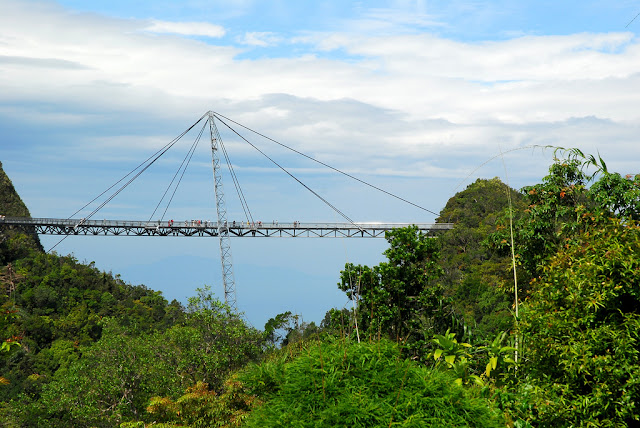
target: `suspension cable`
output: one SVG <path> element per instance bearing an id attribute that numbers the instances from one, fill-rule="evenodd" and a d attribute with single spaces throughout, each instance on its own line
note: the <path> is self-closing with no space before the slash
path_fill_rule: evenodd
<path id="1" fill-rule="evenodd" d="M 251 221 L 253 224 L 254 220 L 243 192 L 227 151 L 225 146 L 221 138 L 217 138 L 224 156 L 237 193 L 241 203 L 247 222 Z"/>
<path id="2" fill-rule="evenodd" d="M 205 113 L 195 122 L 178 136 L 161 148 L 132 170 L 85 205 L 66 219 L 70 219 L 94 202 L 110 190 L 119 184 L 136 171 L 143 167 L 143 168 L 101 204 L 88 215 L 80 221 L 81 223 L 89 219 L 94 215 L 108 203 L 112 200 L 123 190 L 136 179 L 172 147 L 185 135 L 195 127 L 208 113 Z M 70 235 L 65 235 L 46 252 L 49 253 L 65 240 Z"/>
<path id="3" fill-rule="evenodd" d="M 202 138 L 204 131 L 207 126 L 207 122 L 205 121 L 193 144 L 190 152 L 191 154 L 187 153 L 188 158 L 187 163 L 182 171 L 182 175 L 180 175 L 180 180 L 179 178 L 178 183 L 174 189 L 170 199 L 162 214 L 162 217 L 160 217 L 160 221 L 164 220 L 164 216 L 167 215 L 167 211 L 169 207 L 173 201 L 173 199 L 177 192 L 185 172 L 187 172 L 187 168 L 191 162 L 191 158 L 193 158 L 193 154 L 196 152 L 196 148 L 200 142 L 200 138 Z"/>
<path id="4" fill-rule="evenodd" d="M 140 164 L 120 179 L 90 201 L 71 215 L 66 219 L 70 219 L 90 205 L 102 196 L 137 170 L 148 162 L 155 156 L 167 148 L 170 148 L 202 120 L 206 116 L 206 112 L 193 124 L 190 127 L 160 149 L 150 156 Z"/>
<path id="5" fill-rule="evenodd" d="M 153 212 L 149 218 L 149 221 L 151 221 L 156 212 L 162 203 L 174 182 L 176 178 L 182 169 L 182 173 L 169 200 L 161 218 L 160 217 L 160 221 L 162 221 L 167 211 L 180 184 L 197 146 L 203 133 L 207 123 L 207 121 L 205 121 L 198 135 L 192 144 L 189 150 L 182 161 L 178 169 L 174 175 L 163 195 Z"/>
<path id="6" fill-rule="evenodd" d="M 275 165 L 305 188 L 344 218 L 350 223 L 362 231 L 363 229 L 353 221 L 353 220 L 340 210 L 296 177 L 274 160 L 239 133 L 214 113 L 215 117 L 222 123 L 239 137 L 268 159 Z"/>
<path id="7" fill-rule="evenodd" d="M 220 120 L 221 117 L 235 124 L 244 128 L 249 131 L 270 141 L 298 154 L 326 167 L 350 178 L 368 186 L 376 190 L 386 194 L 413 206 L 420 209 L 435 215 L 439 217 L 439 214 L 392 193 L 367 182 L 341 170 L 325 163 L 310 156 L 291 147 L 277 141 L 265 135 L 216 112 L 212 113 Z"/>

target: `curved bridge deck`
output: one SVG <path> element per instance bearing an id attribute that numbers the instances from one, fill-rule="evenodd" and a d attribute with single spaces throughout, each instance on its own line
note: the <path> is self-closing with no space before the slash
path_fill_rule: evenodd
<path id="1" fill-rule="evenodd" d="M 261 223 L 228 222 L 220 225 L 216 222 L 200 220 L 172 221 L 87 220 L 83 219 L 66 219 L 11 217 L 0 217 L 0 229 L 19 229 L 32 233 L 51 235 L 128 236 L 154 236 L 217 237 L 224 233 L 231 237 L 273 237 L 290 238 L 297 237 L 320 238 L 375 238 L 384 237 L 386 231 L 409 226 L 415 223 L 379 223 L 366 222 L 353 224 L 349 223 L 281 223 L 275 222 Z M 419 230 L 425 233 L 453 229 L 453 223 L 416 223 Z"/>

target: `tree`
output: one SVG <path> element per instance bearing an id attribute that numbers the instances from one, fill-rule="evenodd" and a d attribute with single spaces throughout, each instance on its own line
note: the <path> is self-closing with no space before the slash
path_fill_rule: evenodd
<path id="1" fill-rule="evenodd" d="M 215 390 L 221 387 L 222 383 L 228 374 L 260 356 L 264 346 L 263 334 L 254 328 L 247 325 L 240 314 L 233 312 L 231 308 L 216 298 L 212 293 L 209 286 L 197 289 L 197 296 L 189 298 L 184 326 L 172 328 L 168 332 L 168 339 L 176 344 L 181 356 L 176 361 L 183 373 L 189 374 L 190 386 L 198 381 L 204 381 Z"/>
<path id="2" fill-rule="evenodd" d="M 536 409 L 530 417 L 542 426 L 636 426 L 640 417 L 640 261 L 637 256 L 640 252 L 640 228 L 637 223 L 599 217 L 584 214 L 580 217 L 584 231 L 574 237 L 570 243 L 543 266 L 541 276 L 532 282 L 530 294 L 523 307 L 519 333 L 524 337 L 525 372 L 534 388 L 531 394 Z"/>
<path id="3" fill-rule="evenodd" d="M 209 384 L 214 393 L 219 393 L 228 374 L 257 358 L 262 352 L 263 339 L 261 333 L 246 325 L 242 318 L 214 297 L 207 287 L 198 291 L 198 295 L 190 299 L 184 322 L 163 331 L 149 329 L 142 331 L 134 326 L 123 326 L 118 318 L 103 318 L 101 322 L 101 338 L 96 342 L 80 347 L 77 359 L 64 341 L 44 352 L 47 356 L 56 356 L 59 366 L 50 380 L 31 396 L 23 395 L 19 405 L 13 408 L 25 426 L 57 426 L 110 426 L 130 420 L 152 421 L 153 416 L 144 411 L 152 396 L 176 398 L 187 388 L 202 382 Z"/>
<path id="4" fill-rule="evenodd" d="M 20 341 L 22 337 L 17 335 L 13 328 L 14 319 L 17 317 L 18 311 L 10 301 L 6 301 L 0 308 L 0 356 L 6 358 L 15 350 L 21 346 Z M 10 383 L 9 379 L 6 378 L 0 374 L 0 387 L 1 387 Z"/>
<path id="5" fill-rule="evenodd" d="M 601 215 L 636 221 L 640 218 L 640 175 L 628 175 L 623 178 L 620 174 L 609 172 L 603 158 L 587 155 L 577 149 L 556 148 L 555 154 L 565 155 L 563 159 L 555 157 L 548 174 L 539 184 L 524 187 L 522 191 L 527 207 L 517 222 L 516 227 L 515 251 L 519 262 L 529 273 L 529 279 L 538 276 L 544 263 L 566 245 L 573 237 L 583 231 L 585 223 L 581 221 L 581 216 L 586 213 L 595 216 Z M 493 234 L 489 240 L 497 248 L 501 248 L 506 254 L 510 248 L 510 241 L 504 228 L 499 225 L 497 233 Z M 593 183 L 590 189 L 588 183 Z"/>
<path id="6" fill-rule="evenodd" d="M 590 189 L 593 195 L 595 203 L 611 216 L 632 220 L 640 221 L 640 174 L 634 175 L 630 174 L 623 177 L 618 173 L 605 173 Z"/>
<path id="7" fill-rule="evenodd" d="M 583 162 L 575 157 L 570 159 L 560 160 L 556 159 L 549 169 L 549 175 L 543 178 L 542 183 L 532 186 L 528 186 L 523 188 L 528 207 L 525 211 L 525 215 L 518 223 L 516 228 L 519 232 L 516 241 L 516 251 L 524 268 L 534 277 L 539 273 L 539 267 L 562 246 L 567 238 L 579 231 L 581 226 L 576 214 L 576 209 L 580 207 L 587 209 L 593 208 L 593 204 L 589 196 L 586 185 L 590 178 L 583 170 Z M 507 240 L 505 246 L 509 245 Z"/>
<path id="8" fill-rule="evenodd" d="M 395 340 L 405 342 L 411 347 L 418 349 L 425 345 L 426 339 L 449 323 L 446 317 L 446 305 L 441 286 L 435 281 L 443 274 L 439 263 L 438 244 L 436 240 L 420 233 L 416 225 L 411 227 L 395 229 L 386 233 L 386 238 L 390 246 L 384 253 L 388 260 L 372 268 L 347 264 L 341 274 L 341 282 L 337 285 L 351 298 L 357 300 L 358 304 L 357 310 L 358 324 L 363 331 L 368 331 L 370 336 L 383 334 Z"/>
<path id="9" fill-rule="evenodd" d="M 528 206 L 518 223 L 515 250 L 518 260 L 527 270 L 532 278 L 521 310 L 517 333 L 523 344 L 520 355 L 523 361 L 519 400 L 530 405 L 525 412 L 530 421 L 541 426 L 626 426 L 638 424 L 640 391 L 638 380 L 640 309 L 640 265 L 636 257 L 640 244 L 640 230 L 636 222 L 640 200 L 638 176 L 610 173 L 601 157 L 587 156 L 576 149 L 558 149 L 566 155 L 566 159 L 555 159 L 542 183 L 522 189 Z M 494 243 L 509 249 L 510 243 L 501 232 L 491 236 Z"/>
<path id="10" fill-rule="evenodd" d="M 131 334 L 129 330 L 118 325 L 115 319 L 108 319 L 104 322 L 102 338 L 97 342 L 81 350 L 81 357 L 71 363 L 67 369 L 56 371 L 53 380 L 43 386 L 40 398 L 23 408 L 21 418 L 27 426 L 112 426 L 131 418 L 136 418 L 143 414 L 147 402 L 152 394 L 174 395 L 180 392 L 180 376 L 175 372 L 175 368 L 167 358 L 167 350 L 158 334 L 137 336 Z"/>

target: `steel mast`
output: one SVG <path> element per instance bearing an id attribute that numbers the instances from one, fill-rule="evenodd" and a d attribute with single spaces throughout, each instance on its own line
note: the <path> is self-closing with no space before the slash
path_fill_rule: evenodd
<path id="1" fill-rule="evenodd" d="M 218 154 L 218 142 L 222 141 L 219 133 L 214 121 L 214 112 L 208 111 L 210 129 L 213 171 L 217 216 L 217 223 L 220 247 L 222 274 L 226 304 L 235 312 L 237 311 L 236 302 L 236 298 L 235 283 L 232 262 L 231 249 L 229 239 L 229 229 L 223 189 L 222 176 L 220 170 L 220 160 Z"/>

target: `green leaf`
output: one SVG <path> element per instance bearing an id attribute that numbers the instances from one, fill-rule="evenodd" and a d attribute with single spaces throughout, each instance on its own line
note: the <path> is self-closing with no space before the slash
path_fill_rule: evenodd
<path id="1" fill-rule="evenodd" d="M 498 357 L 491 357 L 489 362 L 491 365 L 492 369 L 496 369 L 498 360 Z"/>
<path id="2" fill-rule="evenodd" d="M 445 361 L 450 365 L 453 365 L 456 357 L 455 355 L 448 355 L 444 357 Z"/>

